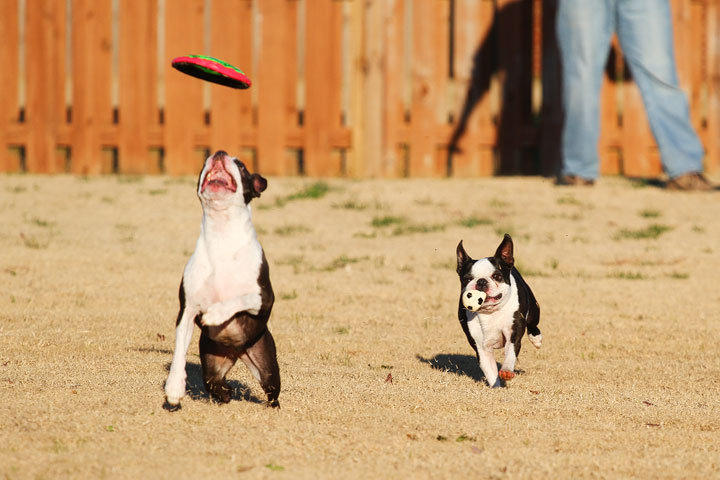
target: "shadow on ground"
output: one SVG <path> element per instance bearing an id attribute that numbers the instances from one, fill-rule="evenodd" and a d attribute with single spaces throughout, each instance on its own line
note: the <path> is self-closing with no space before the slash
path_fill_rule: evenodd
<path id="1" fill-rule="evenodd" d="M 441 371 L 469 377 L 478 382 L 484 382 L 485 378 L 475 356 L 456 354 L 438 354 L 430 358 L 425 358 L 419 355 L 415 355 L 419 361 L 428 365 L 432 368 Z"/>
<path id="2" fill-rule="evenodd" d="M 187 362 L 186 367 L 187 378 L 186 381 L 186 396 L 193 400 L 212 400 L 204 387 L 202 371 L 202 367 L 199 363 Z M 236 380 L 228 380 L 228 384 L 232 391 L 231 400 L 245 401 L 260 404 L 265 403 L 261 399 L 251 394 L 250 388 L 245 384 Z M 169 373 L 170 365 L 169 361 L 165 366 L 165 370 Z"/>

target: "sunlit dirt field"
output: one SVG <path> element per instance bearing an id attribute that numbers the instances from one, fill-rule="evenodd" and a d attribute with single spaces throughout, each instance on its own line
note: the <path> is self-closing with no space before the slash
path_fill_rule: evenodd
<path id="1" fill-rule="evenodd" d="M 198 236 L 201 213 L 193 178 L 1 175 L 0 184 L 0 478 L 714 478 L 720 473 L 720 192 L 697 194 L 676 193 L 618 178 L 604 178 L 593 188 L 557 187 L 543 178 L 503 178 L 464 180 L 353 180 L 269 179 L 269 189 L 252 204 L 255 224 L 269 262 L 277 301 L 269 324 L 277 344 L 282 379 L 281 410 L 266 409 L 259 385 L 241 363 L 229 373 L 235 399 L 225 406 L 211 403 L 202 386 L 196 331 L 188 357 L 188 394 L 178 412 L 163 410 L 163 388 L 172 354 L 180 277 Z M 455 248 L 460 238 L 474 258 L 491 255 L 506 231 L 514 237 L 517 265 L 539 299 L 544 346 L 536 351 L 525 337 L 514 380 L 504 389 L 489 389 L 457 321 L 459 284 L 455 270 Z"/>

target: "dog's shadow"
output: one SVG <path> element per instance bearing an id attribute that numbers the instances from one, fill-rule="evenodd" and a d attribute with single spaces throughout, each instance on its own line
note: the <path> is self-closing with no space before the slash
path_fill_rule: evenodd
<path id="1" fill-rule="evenodd" d="M 458 354 L 437 354 L 430 358 L 426 358 L 420 355 L 415 355 L 419 362 L 429 365 L 432 368 L 444 372 L 469 377 L 477 382 L 486 383 L 485 377 L 481 369 L 475 356 Z M 515 373 L 521 375 L 525 373 L 524 370 L 515 368 Z M 502 366 L 498 363 L 498 369 Z M 504 381 L 500 381 L 504 386 Z"/>
<path id="2" fill-rule="evenodd" d="M 213 401 L 204 386 L 202 370 L 202 366 L 198 363 L 192 362 L 186 362 L 186 396 L 193 400 L 200 400 Z M 253 403 L 260 404 L 265 403 L 261 399 L 252 394 L 249 386 L 236 380 L 228 380 L 227 382 L 231 389 L 231 400 L 241 400 Z M 164 367 L 168 373 L 171 367 L 169 361 Z M 165 408 L 171 410 L 177 409 L 166 403 Z"/>

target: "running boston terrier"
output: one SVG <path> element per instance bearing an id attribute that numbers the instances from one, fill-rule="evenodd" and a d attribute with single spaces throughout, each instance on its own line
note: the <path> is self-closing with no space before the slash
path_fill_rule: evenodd
<path id="1" fill-rule="evenodd" d="M 472 259 L 464 249 L 462 240 L 457 247 L 457 271 L 461 284 L 461 290 L 458 312 L 459 320 L 469 342 L 475 351 L 481 368 L 489 385 L 494 388 L 503 386 L 502 380 L 507 381 L 515 377 L 514 367 L 521 348 L 521 340 L 526 328 L 531 342 L 536 348 L 541 348 L 542 336 L 538 326 L 540 315 L 540 308 L 530 288 L 514 267 L 513 244 L 511 236 L 506 233 L 494 256 L 476 260 Z M 504 359 L 499 373 L 494 357 L 493 349 L 504 348 Z"/>
<path id="2" fill-rule="evenodd" d="M 179 291 L 180 310 L 177 318 L 175 348 L 165 391 L 167 403 L 176 408 L 185 394 L 186 372 L 186 356 L 194 328 L 193 321 L 202 329 L 199 347 L 205 387 L 214 400 L 225 403 L 231 400 L 231 390 L 224 377 L 240 357 L 261 385 L 267 396 L 269 406 L 279 407 L 280 379 L 274 340 L 266 325 L 275 299 L 270 281 L 268 264 L 251 221 L 250 201 L 266 189 L 267 181 L 259 174 L 251 174 L 243 163 L 221 150 L 207 159 L 199 177 L 197 191 L 203 210 L 201 229 L 194 253 L 186 265 Z"/>

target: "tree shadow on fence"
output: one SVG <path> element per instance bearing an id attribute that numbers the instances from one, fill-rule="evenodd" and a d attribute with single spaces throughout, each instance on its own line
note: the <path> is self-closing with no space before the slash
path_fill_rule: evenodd
<path id="1" fill-rule="evenodd" d="M 448 170 L 452 171 L 454 154 L 462 151 L 461 141 L 466 132 L 473 111 L 489 91 L 493 77 L 497 75 L 500 80 L 500 110 L 493 121 L 497 129 L 495 149 L 495 174 L 508 175 L 519 174 L 552 176 L 559 172 L 561 164 L 561 140 L 563 121 L 562 94 L 562 71 L 555 32 L 558 0 L 544 0 L 541 4 L 542 32 L 540 49 L 541 59 L 541 72 L 533 72 L 533 32 L 534 1 L 510 2 L 495 10 L 491 26 L 474 54 L 471 75 L 463 106 L 448 144 Z M 631 81 L 629 69 L 624 61 L 618 61 L 619 52 L 613 46 L 610 50 L 605 72 L 610 81 Z M 533 75 L 539 75 L 542 102 L 538 112 L 533 112 Z"/>

